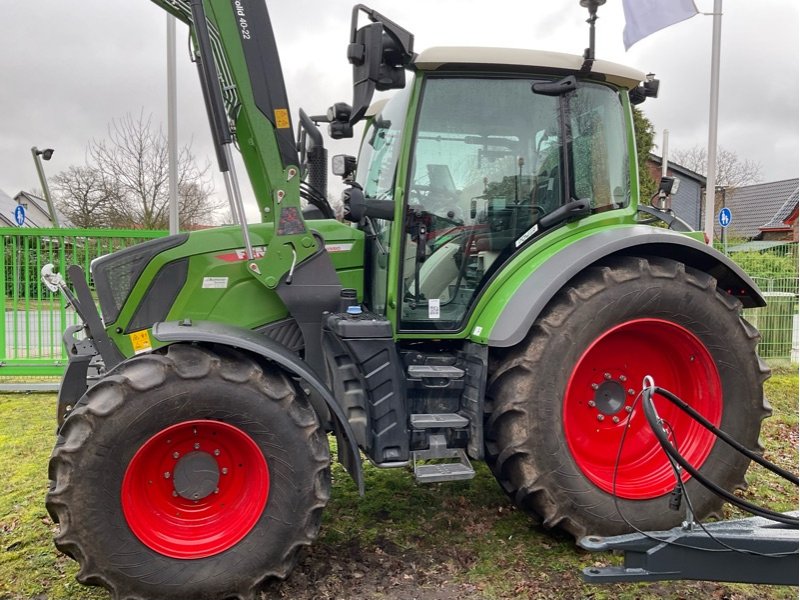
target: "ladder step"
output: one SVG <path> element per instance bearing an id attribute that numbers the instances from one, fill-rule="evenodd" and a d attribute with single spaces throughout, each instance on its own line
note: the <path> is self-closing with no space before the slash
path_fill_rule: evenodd
<path id="1" fill-rule="evenodd" d="M 410 417 L 411 428 L 417 430 L 435 428 L 466 428 L 469 424 L 469 419 L 458 414 L 454 413 L 442 413 L 440 414 L 412 414 Z"/>
<path id="2" fill-rule="evenodd" d="M 417 379 L 435 378 L 444 379 L 461 379 L 464 375 L 464 370 L 454 366 L 442 365 L 412 365 L 407 368 L 408 378 Z"/>
<path id="3" fill-rule="evenodd" d="M 416 465 L 414 472 L 416 480 L 421 483 L 432 483 L 445 481 L 466 480 L 473 478 L 475 473 L 471 466 L 459 463 L 430 464 L 420 465 Z"/>
<path id="4" fill-rule="evenodd" d="M 470 479 L 474 477 L 475 473 L 464 450 L 459 448 L 446 448 L 445 435 L 432 435 L 430 441 L 430 449 L 413 451 L 412 456 L 415 479 L 420 483 L 429 483 Z M 435 460 L 450 459 L 452 462 L 421 463 L 420 460 Z"/>

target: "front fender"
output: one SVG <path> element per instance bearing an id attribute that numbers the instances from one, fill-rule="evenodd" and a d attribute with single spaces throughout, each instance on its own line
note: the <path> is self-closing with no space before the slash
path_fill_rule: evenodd
<path id="1" fill-rule="evenodd" d="M 603 229 L 593 234 L 578 239 L 547 259 L 511 292 L 503 308 L 491 327 L 488 337 L 488 345 L 498 347 L 510 347 L 522 341 L 538 316 L 553 296 L 581 271 L 604 258 L 616 254 L 630 254 L 642 256 L 659 256 L 676 260 L 716 277 L 719 288 L 739 298 L 745 308 L 765 306 L 765 301 L 758 287 L 742 269 L 726 256 L 691 237 L 663 229 L 639 225 Z"/>
<path id="2" fill-rule="evenodd" d="M 294 353 L 276 341 L 248 329 L 211 321 L 185 321 L 157 322 L 152 329 L 152 336 L 163 343 L 187 342 L 210 343 L 225 345 L 254 353 L 278 365 L 293 375 L 298 377 L 323 399 L 333 419 L 339 450 L 339 459 L 356 483 L 362 495 L 364 491 L 364 480 L 358 447 L 352 430 L 341 408 L 324 382 L 319 379 L 315 372 Z M 321 420 L 325 420 L 325 415 L 319 415 Z"/>

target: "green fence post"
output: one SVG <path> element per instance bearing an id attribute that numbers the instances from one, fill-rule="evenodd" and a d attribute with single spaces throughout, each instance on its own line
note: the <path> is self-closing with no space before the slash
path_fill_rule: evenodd
<path id="1" fill-rule="evenodd" d="M 0 290 L 2 290 L 3 310 L 2 318 L 0 321 L 0 350 L 1 358 L 4 362 L 8 358 L 6 344 L 6 306 L 7 300 L 6 277 L 6 235 L 0 235 Z"/>
<path id="2" fill-rule="evenodd" d="M 62 236 L 59 236 L 58 240 L 59 260 L 59 272 L 66 275 L 67 271 L 66 256 L 65 257 L 66 235 Z M 59 329 L 65 328 L 66 324 L 66 304 L 63 298 L 59 297 L 59 315 L 60 313 Z M 66 349 L 62 347 L 61 354 L 62 359 L 67 359 Z"/>

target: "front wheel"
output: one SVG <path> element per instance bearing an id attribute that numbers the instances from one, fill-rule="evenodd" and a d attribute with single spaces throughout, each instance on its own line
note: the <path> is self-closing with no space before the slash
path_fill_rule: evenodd
<path id="1" fill-rule="evenodd" d="M 47 508 L 60 527 L 55 546 L 80 563 L 79 582 L 106 587 L 116 599 L 252 598 L 267 577 L 285 577 L 293 566 L 298 549 L 315 540 L 330 490 L 329 449 L 314 412 L 283 373 L 266 369 L 244 354 L 221 348 L 214 350 L 176 344 L 163 353 L 132 358 L 90 389 L 65 421 L 50 461 L 51 488 L 47 496 Z"/>
<path id="2" fill-rule="evenodd" d="M 576 536 L 620 534 L 635 528 L 647 530 L 667 529 L 681 522 L 685 512 L 668 510 L 668 496 L 676 485 L 675 474 L 646 422 L 638 397 L 645 376 L 652 375 L 657 385 L 678 395 L 716 425 L 756 451 L 761 422 L 770 412 L 761 387 L 770 373 L 755 353 L 758 332 L 739 317 L 741 306 L 736 299 L 718 292 L 714 278 L 669 259 L 616 257 L 579 275 L 553 299 L 534 325 L 526 340 L 499 360 L 488 387 L 491 412 L 487 426 L 487 456 L 496 478 L 517 503 L 549 527 L 559 526 Z M 749 460 L 727 446 L 669 402 L 657 397 L 654 404 L 672 433 L 680 452 L 706 476 L 728 490 L 742 486 Z M 723 501 L 683 473 L 682 477 L 699 519 L 719 509 Z"/>

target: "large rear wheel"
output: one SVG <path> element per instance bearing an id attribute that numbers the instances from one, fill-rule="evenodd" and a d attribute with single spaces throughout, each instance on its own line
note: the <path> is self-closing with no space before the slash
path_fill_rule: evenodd
<path id="1" fill-rule="evenodd" d="M 579 537 L 589 534 L 612 535 L 636 528 L 654 530 L 672 527 L 684 518 L 684 513 L 669 510 L 667 498 L 676 485 L 674 472 L 650 430 L 637 397 L 646 374 L 653 377 L 656 384 L 680 396 L 704 416 L 750 448 L 757 450 L 761 420 L 770 413 L 761 389 L 770 372 L 756 354 L 757 331 L 740 318 L 741 305 L 736 299 L 718 292 L 714 278 L 669 259 L 617 257 L 581 273 L 550 302 L 523 343 L 498 359 L 489 384 L 490 415 L 487 426 L 487 457 L 494 474 L 516 503 L 548 527 L 560 527 Z M 704 474 L 728 490 L 743 486 L 748 461 L 664 399 L 654 401 L 661 417 L 668 423 L 681 453 Z M 722 501 L 684 474 L 688 494 L 700 518 L 718 510 Z"/>
<path id="2" fill-rule="evenodd" d="M 285 577 L 292 568 L 299 548 L 315 540 L 330 489 L 329 450 L 315 414 L 283 373 L 265 368 L 243 354 L 222 348 L 214 350 L 176 344 L 162 354 L 143 355 L 129 360 L 89 390 L 63 425 L 50 462 L 51 487 L 46 506 L 60 527 L 55 546 L 80 563 L 79 582 L 106 587 L 116 599 L 252 598 L 267 577 Z"/>

